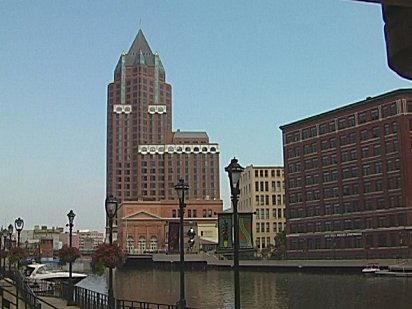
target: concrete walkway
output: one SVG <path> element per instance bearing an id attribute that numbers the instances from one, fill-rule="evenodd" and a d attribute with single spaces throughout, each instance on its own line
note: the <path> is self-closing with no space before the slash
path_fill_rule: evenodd
<path id="1" fill-rule="evenodd" d="M 41 307 L 42 309 L 47 308 L 45 309 L 54 308 L 63 308 L 61 309 L 68 308 L 75 309 L 81 307 L 75 306 L 67 306 L 67 301 L 60 298 L 52 297 L 39 297 L 41 301 Z"/>
<path id="2" fill-rule="evenodd" d="M 0 279 L 0 285 L 3 290 L 3 297 L 0 297 L 0 308 L 16 308 L 16 288 L 13 283 L 10 279 Z M 63 299 L 54 297 L 46 297 L 40 296 L 39 299 L 41 304 L 41 308 L 51 309 L 56 308 L 63 309 L 68 308 L 75 309 L 81 307 L 75 306 L 67 306 L 67 301 Z M 19 308 L 25 308 L 25 302 L 21 299 L 19 299 Z"/>

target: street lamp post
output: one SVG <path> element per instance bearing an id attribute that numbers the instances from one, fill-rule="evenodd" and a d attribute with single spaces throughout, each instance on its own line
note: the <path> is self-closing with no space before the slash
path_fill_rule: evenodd
<path id="1" fill-rule="evenodd" d="M 186 308 L 185 292 L 184 271 L 184 217 L 185 199 L 185 195 L 189 188 L 189 186 L 185 183 L 183 179 L 179 179 L 178 184 L 174 187 L 178 195 L 179 201 L 179 216 L 180 220 L 179 233 L 179 241 L 180 263 L 180 296 L 179 300 L 176 305 L 178 309 L 182 309 Z"/>
<path id="2" fill-rule="evenodd" d="M 233 266 L 234 270 L 234 283 L 235 305 L 235 309 L 240 309 L 240 292 L 239 269 L 239 220 L 237 207 L 238 203 L 238 195 L 240 194 L 239 183 L 240 178 L 242 171 L 243 173 L 244 168 L 239 165 L 237 159 L 233 158 L 230 163 L 225 169 L 228 174 L 229 178 L 231 193 L 231 197 L 233 208 L 234 234 L 234 262 Z"/>
<path id="3" fill-rule="evenodd" d="M 69 265 L 69 295 L 67 303 L 68 306 L 74 305 L 73 300 L 73 289 L 72 270 L 72 263 L 70 260 Z M 73 224 L 75 216 L 75 214 L 72 209 L 67 215 L 69 223 L 67 225 L 69 228 L 69 247 L 72 248 L 72 232 L 74 224 Z"/>
<path id="4" fill-rule="evenodd" d="M 2 231 L 3 239 L 3 247 L 4 251 L 6 250 L 6 246 L 8 231 L 5 227 Z M 4 255 L 3 262 L 3 271 L 5 271 L 6 267 L 6 258 Z"/>
<path id="5" fill-rule="evenodd" d="M 9 224 L 8 228 L 9 242 L 8 249 L 10 250 L 12 247 L 12 237 L 13 231 L 14 229 L 12 224 Z M 11 268 L 10 258 L 9 261 L 9 272 Z"/>
<path id="6" fill-rule="evenodd" d="M 116 215 L 118 208 L 118 201 L 113 195 L 109 195 L 111 196 L 106 197 L 105 204 L 106 215 L 107 215 L 109 226 L 109 244 L 111 245 L 113 242 L 113 220 Z M 112 267 L 109 267 L 109 277 L 108 298 L 108 308 L 112 309 L 114 306 L 113 280 L 113 271 Z"/>

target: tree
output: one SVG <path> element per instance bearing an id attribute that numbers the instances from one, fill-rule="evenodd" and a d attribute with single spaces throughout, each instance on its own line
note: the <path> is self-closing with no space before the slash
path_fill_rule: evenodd
<path id="1" fill-rule="evenodd" d="M 275 237 L 275 248 L 276 248 L 274 253 L 273 256 L 278 259 L 282 259 L 286 258 L 286 235 L 285 231 L 284 231 L 277 233 Z"/>
<path id="2" fill-rule="evenodd" d="M 25 249 L 18 247 L 12 247 L 8 252 L 8 254 L 7 254 L 10 265 L 13 265 L 18 261 L 27 257 L 27 255 Z"/>

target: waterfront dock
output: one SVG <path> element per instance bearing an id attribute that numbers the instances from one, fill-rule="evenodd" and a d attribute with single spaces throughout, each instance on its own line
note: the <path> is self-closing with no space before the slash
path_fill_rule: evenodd
<path id="1" fill-rule="evenodd" d="M 251 270 L 294 270 L 299 271 L 314 270 L 354 270 L 354 271 L 363 269 L 369 262 L 378 263 L 383 269 L 393 265 L 412 265 L 412 260 L 390 259 L 369 259 L 347 260 L 340 259 L 320 260 L 272 260 L 268 259 L 256 260 L 245 260 L 243 259 L 239 261 L 241 269 L 246 270 L 250 269 Z M 197 254 L 189 254 L 185 255 L 185 263 L 202 264 L 208 268 L 230 268 L 233 264 L 233 260 L 229 259 L 220 259 L 215 255 L 203 253 Z M 171 263 L 169 264 L 179 263 L 179 255 L 175 254 L 153 254 L 150 258 L 154 264 L 160 264 Z"/>

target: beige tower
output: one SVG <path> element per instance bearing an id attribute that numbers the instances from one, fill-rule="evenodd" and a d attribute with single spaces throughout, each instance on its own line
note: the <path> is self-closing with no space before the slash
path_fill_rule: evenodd
<path id="1" fill-rule="evenodd" d="M 265 248 L 269 248 L 274 247 L 276 234 L 284 230 L 285 224 L 285 206 L 284 199 L 285 195 L 284 186 L 284 171 L 283 167 L 269 166 L 256 166 L 250 165 L 245 168 L 241 178 L 241 189 L 239 205 L 239 212 L 254 212 L 253 226 L 252 230 L 254 239 L 254 243 L 259 253 Z"/>

